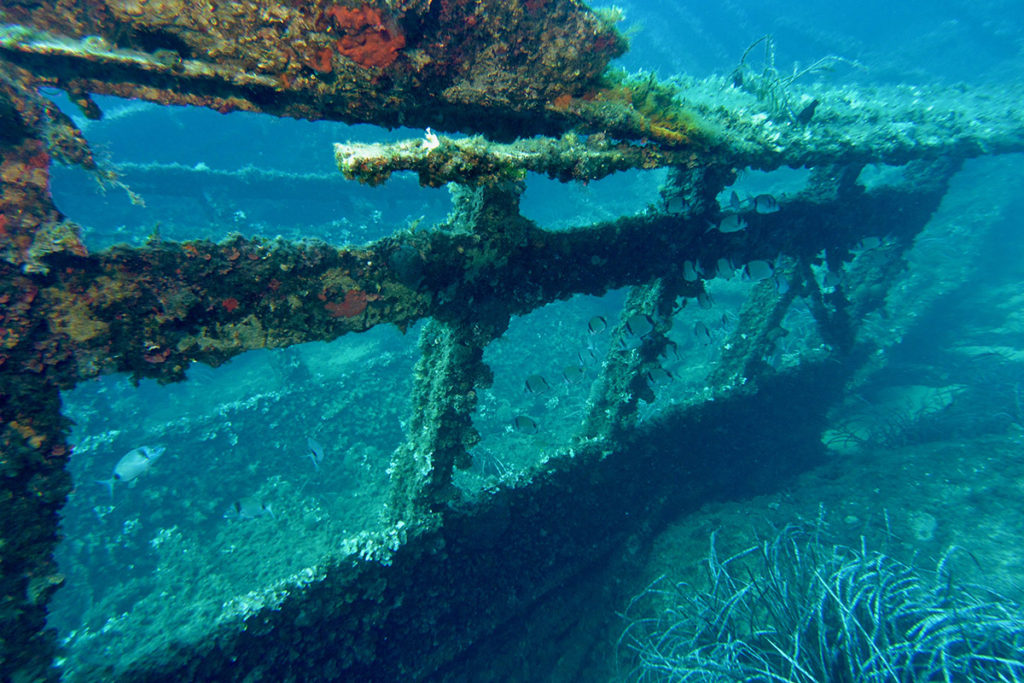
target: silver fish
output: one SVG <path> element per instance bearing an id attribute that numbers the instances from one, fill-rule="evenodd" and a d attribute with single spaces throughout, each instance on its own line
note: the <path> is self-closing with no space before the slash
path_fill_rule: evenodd
<path id="1" fill-rule="evenodd" d="M 544 377 L 538 374 L 534 374 L 527 377 L 525 381 L 525 390 L 530 393 L 542 393 L 547 391 L 550 389 L 550 385 Z"/>
<path id="2" fill-rule="evenodd" d="M 717 266 L 716 273 L 718 277 L 721 277 L 727 280 L 731 280 L 735 270 L 731 261 L 727 258 L 720 258 L 717 262 Z"/>
<path id="3" fill-rule="evenodd" d="M 780 209 L 778 202 L 775 197 L 769 194 L 759 194 L 753 200 L 754 211 L 759 214 L 770 214 L 778 212 Z"/>
<path id="4" fill-rule="evenodd" d="M 725 234 L 738 232 L 744 230 L 748 225 L 745 219 L 741 216 L 737 214 L 731 214 L 724 217 L 717 226 L 718 231 Z"/>
<path id="5" fill-rule="evenodd" d="M 682 214 L 687 209 L 687 203 L 684 197 L 678 196 L 673 196 L 665 199 L 665 209 L 666 213 L 674 215 Z"/>
<path id="6" fill-rule="evenodd" d="M 130 451 L 121 458 L 115 466 L 111 478 L 106 480 L 97 480 L 97 483 L 107 487 L 112 497 L 113 487 L 115 482 L 128 482 L 132 481 L 149 470 L 164 452 L 165 447 L 155 447 L 141 446 Z"/>
<path id="7" fill-rule="evenodd" d="M 323 461 L 325 457 L 325 453 L 321 444 L 311 437 L 307 437 L 307 442 L 308 450 L 307 454 L 310 458 L 316 470 L 319 471 L 320 465 Z"/>
<path id="8" fill-rule="evenodd" d="M 265 515 L 269 516 L 276 519 L 270 504 L 253 496 L 248 496 L 233 502 L 231 506 L 225 512 L 223 516 L 226 519 L 237 519 L 241 520 L 256 519 Z"/>
<path id="9" fill-rule="evenodd" d="M 598 360 L 599 356 L 597 349 L 590 345 L 577 353 L 580 364 L 586 366 Z"/>
<path id="10" fill-rule="evenodd" d="M 630 317 L 626 322 L 625 326 L 627 333 L 636 337 L 645 337 L 653 331 L 654 327 L 654 321 L 649 315 L 638 313 Z"/>
<path id="11" fill-rule="evenodd" d="M 588 331 L 592 334 L 598 334 L 604 331 L 607 327 L 607 321 L 604 316 L 596 315 L 591 318 L 588 322 Z"/>
<path id="12" fill-rule="evenodd" d="M 583 366 L 575 365 L 567 365 L 562 372 L 563 378 L 567 384 L 575 384 L 580 382 L 585 378 L 586 372 L 585 368 Z"/>
<path id="13" fill-rule="evenodd" d="M 535 434 L 539 432 L 539 427 L 536 421 L 529 417 L 524 415 L 521 415 L 514 418 L 512 425 L 515 430 L 527 434 Z"/>
<path id="14" fill-rule="evenodd" d="M 873 236 L 863 237 L 854 247 L 853 252 L 860 252 L 867 251 L 881 246 L 882 241 L 879 237 Z"/>
<path id="15" fill-rule="evenodd" d="M 644 374 L 649 386 L 653 388 L 666 385 L 674 379 L 670 372 L 660 367 L 653 367 Z"/>
<path id="16" fill-rule="evenodd" d="M 774 267 L 770 262 L 762 260 L 752 260 L 746 264 L 745 268 L 748 279 L 754 281 L 760 281 L 772 277 L 774 271 Z"/>

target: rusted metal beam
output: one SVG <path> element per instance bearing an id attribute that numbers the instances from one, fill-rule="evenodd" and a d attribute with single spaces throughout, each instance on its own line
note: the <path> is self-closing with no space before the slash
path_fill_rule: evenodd
<path id="1" fill-rule="evenodd" d="M 172 0 L 149 1 L 119 0 L 104 3 L 7 5 L 0 14 L 0 56 L 32 72 L 32 84 L 66 88 L 92 116 L 100 114 L 88 94 L 109 94 L 167 103 L 208 106 L 223 111 L 257 111 L 283 116 L 487 132 L 493 136 L 512 138 L 527 130 L 540 134 L 565 128 L 567 117 L 552 104 L 561 97 L 582 96 L 596 88 L 609 60 L 625 51 L 625 41 L 612 27 L 575 0 L 476 1 L 378 0 L 361 4 L 268 2 L 195 3 Z"/>
<path id="2" fill-rule="evenodd" d="M 949 156 L 964 159 L 985 155 L 1024 151 L 1024 110 L 1001 93 L 970 92 L 957 99 L 941 98 L 943 91 L 913 90 L 913 97 L 903 89 L 880 90 L 875 101 L 851 88 L 821 92 L 820 118 L 828 121 L 802 123 L 775 119 L 768 115 L 767 105 L 741 93 L 729 92 L 714 79 L 690 86 L 711 103 L 716 95 L 739 99 L 747 108 L 729 109 L 705 107 L 688 99 L 692 93 L 683 87 L 673 89 L 668 110 L 689 119 L 692 136 L 680 145 L 620 142 L 601 133 L 587 137 L 570 132 L 559 139 L 532 139 L 508 145 L 490 144 L 481 138 L 451 139 L 428 131 L 423 139 L 386 144 L 340 143 L 335 146 L 336 161 L 345 176 L 374 186 L 383 182 L 395 171 L 416 171 L 422 185 L 437 186 L 447 182 L 483 183 L 531 170 L 561 180 L 593 181 L 620 170 L 667 167 L 775 169 L 784 166 L 825 166 L 852 167 L 870 163 L 903 164 Z M 621 93 L 632 93 L 641 85 L 625 80 Z M 611 100 L 607 107 L 622 106 Z"/>
<path id="3" fill-rule="evenodd" d="M 390 144 L 340 143 L 335 144 L 335 157 L 339 168 L 347 178 L 373 185 L 383 184 L 395 171 L 407 170 L 417 172 L 421 185 L 437 187 L 449 182 L 478 185 L 522 178 L 528 170 L 565 182 L 598 180 L 616 172 L 632 169 L 650 169 L 675 165 L 696 164 L 697 158 L 691 150 L 670 150 L 652 146 L 612 144 L 602 136 L 583 139 L 575 134 L 568 134 L 558 139 L 542 138 L 520 141 L 513 144 L 493 144 L 483 138 L 453 139 L 428 131 L 423 139 Z"/>
<path id="4" fill-rule="evenodd" d="M 42 680 L 51 675 L 50 660 L 56 652 L 54 634 L 46 629 L 46 606 L 50 596 L 64 581 L 53 557 L 60 511 L 71 488 L 71 477 L 64 467 L 71 451 L 65 440 L 71 423 L 61 415 L 59 389 L 41 376 L 19 372 L 0 366 L 0 516 L 3 520 L 0 531 L 0 669 L 9 681 L 17 674 L 24 680 Z"/>
<path id="5" fill-rule="evenodd" d="M 964 157 L 1024 150 L 1024 113 L 1009 92 L 904 86 L 861 88 L 851 84 L 833 89 L 810 87 L 803 92 L 783 92 L 782 82 L 742 88 L 722 77 L 665 84 L 651 78 L 604 74 L 609 61 L 624 50 L 624 42 L 610 25 L 572 0 L 537 2 L 366 3 L 357 8 L 321 3 L 299 7 L 284 3 L 199 5 L 169 0 L 157 3 L 118 2 L 92 8 L 13 8 L 0 11 L 0 59 L 6 59 L 26 89 L 47 85 L 65 88 L 90 117 L 102 115 L 89 98 L 90 92 L 230 110 L 258 111 L 277 115 L 486 133 L 494 139 L 560 133 L 572 128 L 698 154 L 701 162 L 764 168 L 858 162 L 905 163 L 913 159 L 952 155 Z M 776 100 L 757 96 L 766 90 L 808 104 L 806 118 L 778 109 Z M 644 149 L 644 166 L 663 151 Z"/>
<path id="6" fill-rule="evenodd" d="M 111 371 L 168 381 L 180 379 L 191 361 L 217 365 L 243 351 L 332 338 L 383 323 L 405 326 L 425 316 L 449 320 L 471 320 L 484 304 L 498 306 L 510 314 L 521 314 L 545 303 L 579 293 L 599 294 L 616 287 L 644 283 L 661 274 L 681 275 L 684 261 L 713 263 L 722 258 L 773 260 L 780 253 L 798 252 L 808 259 L 822 249 L 847 251 L 860 239 L 864 224 L 884 224 L 889 211 L 905 211 L 912 188 L 885 188 L 845 198 L 836 207 L 799 196 L 773 215 L 748 214 L 750 228 L 735 234 L 710 233 L 706 226 L 717 210 L 690 217 L 659 213 L 561 232 L 548 232 L 516 215 L 514 203 L 487 214 L 490 228 L 401 233 L 356 250 L 316 242 L 299 244 L 236 237 L 220 243 L 154 241 L 144 248 L 117 247 L 93 256 L 54 252 L 39 263 L 48 272 L 27 276 L 8 265 L 0 286 L 9 303 L 3 323 L 2 368 L 49 374 L 61 387 Z M 829 230 L 813 232 L 807 227 L 824 206 L 830 206 Z M 692 282 L 685 291 L 695 297 L 700 285 Z"/>

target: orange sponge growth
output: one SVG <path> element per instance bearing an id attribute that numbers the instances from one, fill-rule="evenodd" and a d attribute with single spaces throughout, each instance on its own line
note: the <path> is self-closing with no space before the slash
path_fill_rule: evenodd
<path id="1" fill-rule="evenodd" d="M 336 48 L 339 53 L 348 57 L 364 68 L 371 67 L 386 67 L 396 60 L 399 51 L 405 46 L 405 38 L 399 27 L 393 20 L 384 18 L 379 9 L 364 5 L 357 9 L 333 6 L 325 12 L 325 16 L 331 18 L 339 31 L 343 34 L 336 44 Z"/>

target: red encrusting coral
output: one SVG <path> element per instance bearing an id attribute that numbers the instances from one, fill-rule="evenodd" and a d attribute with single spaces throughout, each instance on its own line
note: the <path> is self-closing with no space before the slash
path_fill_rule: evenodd
<path id="1" fill-rule="evenodd" d="M 50 157 L 46 151 L 41 151 L 26 160 L 26 165 L 31 168 L 44 168 L 48 169 L 50 161 Z"/>
<path id="2" fill-rule="evenodd" d="M 146 362 L 154 364 L 163 364 L 171 354 L 171 348 L 160 350 L 158 348 L 147 353 L 143 354 L 143 358 Z"/>
<path id="3" fill-rule="evenodd" d="M 323 73 L 328 73 L 332 71 L 332 64 L 333 52 L 330 47 L 325 47 L 314 51 L 305 61 L 305 64 L 316 71 Z"/>
<path id="4" fill-rule="evenodd" d="M 346 291 L 345 299 L 341 302 L 337 302 L 331 301 L 324 304 L 325 309 L 330 313 L 331 317 L 353 317 L 361 313 L 366 309 L 370 296 L 364 291 L 356 289 Z"/>
<path id="5" fill-rule="evenodd" d="M 392 19 L 383 17 L 379 9 L 363 5 L 358 9 L 346 8 L 335 5 L 327 9 L 324 16 L 333 19 L 334 25 L 343 35 L 336 43 L 336 48 L 339 53 L 348 57 L 364 68 L 389 66 L 397 57 L 399 52 L 405 45 L 405 37 L 397 23 Z"/>

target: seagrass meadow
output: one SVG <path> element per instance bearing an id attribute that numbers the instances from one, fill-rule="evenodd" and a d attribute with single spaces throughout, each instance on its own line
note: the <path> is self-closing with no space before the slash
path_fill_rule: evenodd
<path id="1" fill-rule="evenodd" d="M 919 596 L 1012 623 L 1018 560 L 981 545 L 975 553 L 1006 572 L 997 598 L 946 598 L 931 578 L 913 579 L 915 551 L 941 558 L 943 544 L 970 545 L 967 521 L 998 519 L 1016 490 L 1024 409 L 1013 274 L 984 280 L 983 263 L 1015 253 L 1015 161 L 1024 149 L 1024 110 L 1013 87 L 813 81 L 813 73 L 851 61 L 828 57 L 790 75 L 776 69 L 772 38 L 757 40 L 730 74 L 705 77 L 628 73 L 611 65 L 628 50 L 616 10 L 595 11 L 576 0 L 183 3 L 175 0 L 80 0 L 64 3 L 6 3 L 0 10 L 0 657 L 4 681 L 670 679 L 688 665 L 659 651 L 658 619 L 636 615 L 644 601 L 677 617 L 685 611 L 664 601 L 700 587 L 685 567 L 706 554 L 711 527 L 757 514 L 767 578 L 814 574 L 796 556 L 805 548 L 777 530 L 801 520 L 833 535 L 809 552 L 844 590 L 874 570 L 914 584 L 891 603 L 920 634 Z M 228 129 L 227 120 L 248 132 L 209 140 L 210 149 L 258 147 L 293 166 L 228 169 L 164 158 L 160 136 Z M 972 640 L 973 665 L 1008 656 L 996 627 Z M 151 125 L 138 159 L 114 164 L 104 149 Z M 321 144 L 319 129 L 312 124 L 351 124 L 356 140 Z M 85 178 L 126 200 L 123 208 L 86 197 Z M 141 215 L 147 233 L 96 225 Z M 642 592 L 653 573 L 670 575 L 670 590 Z M 974 577 L 978 565 L 954 553 L 947 566 Z M 759 659 L 746 651 L 730 674 L 741 679 Z M 721 532 L 717 542 L 738 552 L 748 538 Z M 862 659 L 899 638 L 861 643 Z M 722 578 L 732 566 L 712 554 L 708 566 Z M 775 659 L 796 681 L 801 659 Z M 900 663 L 911 681 L 920 657 Z"/>

